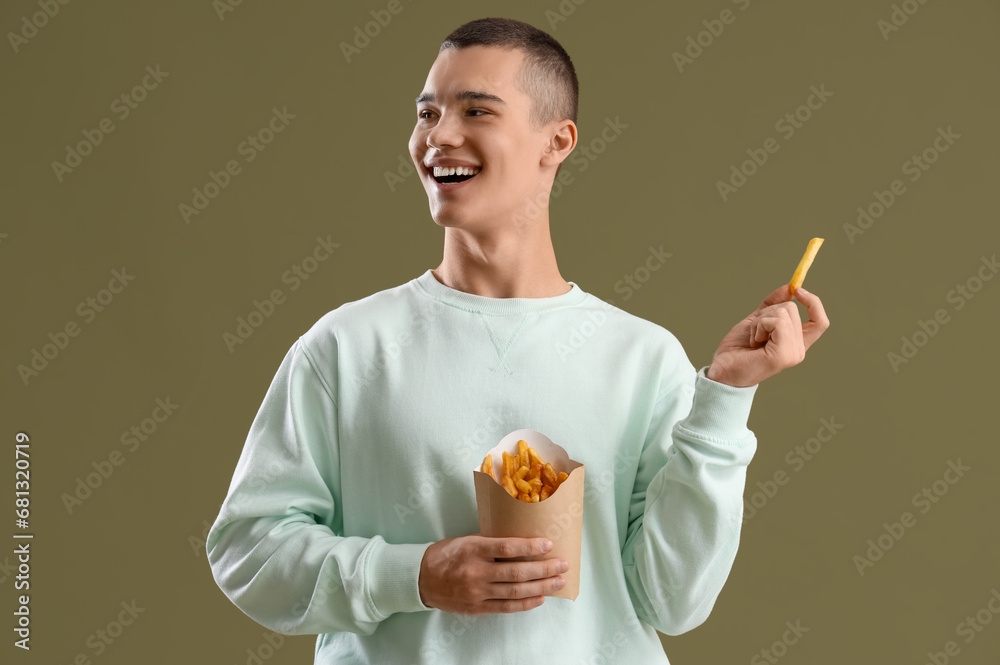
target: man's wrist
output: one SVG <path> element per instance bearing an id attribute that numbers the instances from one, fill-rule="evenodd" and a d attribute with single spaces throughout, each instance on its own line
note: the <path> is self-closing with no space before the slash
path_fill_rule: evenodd
<path id="1" fill-rule="evenodd" d="M 756 386 L 760 382 L 752 383 L 747 383 L 720 373 L 715 368 L 714 364 L 709 366 L 705 374 L 705 378 L 715 382 L 736 388 L 743 388 Z"/>

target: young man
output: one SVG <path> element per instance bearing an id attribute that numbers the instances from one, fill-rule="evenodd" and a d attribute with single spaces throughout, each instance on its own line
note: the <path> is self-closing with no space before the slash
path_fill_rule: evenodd
<path id="1" fill-rule="evenodd" d="M 664 328 L 612 307 L 560 276 L 550 239 L 547 198 L 559 166 L 575 148 L 578 85 L 570 58 L 551 36 L 517 20 L 483 19 L 459 27 L 444 43 L 417 100 L 417 119 L 409 146 L 436 223 L 446 229 L 443 262 L 413 280 L 331 310 L 293 344 L 277 371 L 253 424 L 206 549 L 215 579 L 231 601 L 258 623 L 283 634 L 317 634 L 316 663 L 394 663 L 579 662 L 667 663 L 655 630 L 676 636 L 705 622 L 730 571 L 739 544 L 746 468 L 756 450 L 756 437 L 745 425 L 758 382 L 803 360 L 806 350 L 829 325 L 819 297 L 797 289 L 810 318 L 804 325 L 783 284 L 726 335 L 709 365 L 696 371 L 676 338 Z M 546 552 L 545 539 L 479 537 L 472 469 L 501 437 L 520 427 L 542 431 L 587 466 L 579 597 L 545 599 L 562 586 L 563 559 L 511 562 L 503 559 Z M 588 330 L 585 343 L 567 346 L 572 334 Z"/>

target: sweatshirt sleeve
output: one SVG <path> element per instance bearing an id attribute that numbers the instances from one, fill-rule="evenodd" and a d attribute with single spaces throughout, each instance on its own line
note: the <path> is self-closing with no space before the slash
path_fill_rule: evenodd
<path id="1" fill-rule="evenodd" d="M 285 356 L 254 419 L 221 510 L 206 539 L 206 550 L 214 579 L 226 596 L 243 612 L 266 628 L 288 635 L 345 631 L 369 635 L 392 613 L 429 610 L 421 601 L 418 588 L 419 568 L 428 544 L 389 544 L 381 537 L 343 537 L 341 505 L 337 408 L 332 392 L 319 374 L 300 337 Z"/>
<path id="2" fill-rule="evenodd" d="M 622 555 L 626 584 L 638 617 L 666 635 L 679 635 L 697 627 L 707 619 L 734 563 L 741 531 L 746 469 L 756 449 L 756 436 L 746 427 L 756 386 L 734 387 L 707 379 L 707 366 L 696 372 L 689 362 L 685 362 L 684 377 L 655 404 L 639 463 L 630 505 L 628 530 Z"/>

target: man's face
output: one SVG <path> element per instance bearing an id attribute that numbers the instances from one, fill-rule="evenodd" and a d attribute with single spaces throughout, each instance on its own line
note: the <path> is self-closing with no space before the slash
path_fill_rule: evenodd
<path id="1" fill-rule="evenodd" d="M 495 47 L 473 46 L 460 50 L 448 49 L 440 53 L 433 65 L 417 104 L 417 120 L 409 142 L 409 150 L 428 197 L 432 216 L 438 225 L 485 229 L 509 219 L 524 209 L 525 203 L 550 190 L 555 165 L 543 166 L 541 160 L 550 141 L 554 125 L 535 131 L 529 126 L 531 99 L 517 88 L 515 81 L 525 54 L 519 49 L 506 50 Z M 435 180 L 431 164 L 439 163 L 446 166 L 466 165 L 480 172 L 459 184 L 442 184 Z"/>

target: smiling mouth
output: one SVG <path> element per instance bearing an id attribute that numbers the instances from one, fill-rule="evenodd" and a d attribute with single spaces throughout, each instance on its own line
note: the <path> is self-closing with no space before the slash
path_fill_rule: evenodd
<path id="1" fill-rule="evenodd" d="M 481 168 L 470 174 L 463 173 L 469 169 L 462 168 L 458 169 L 454 168 L 441 168 L 440 171 L 446 173 L 446 175 L 434 175 L 435 167 L 429 169 L 432 178 L 439 184 L 448 184 L 465 182 L 475 177 L 481 172 Z M 458 171 L 464 171 L 460 174 Z"/>

